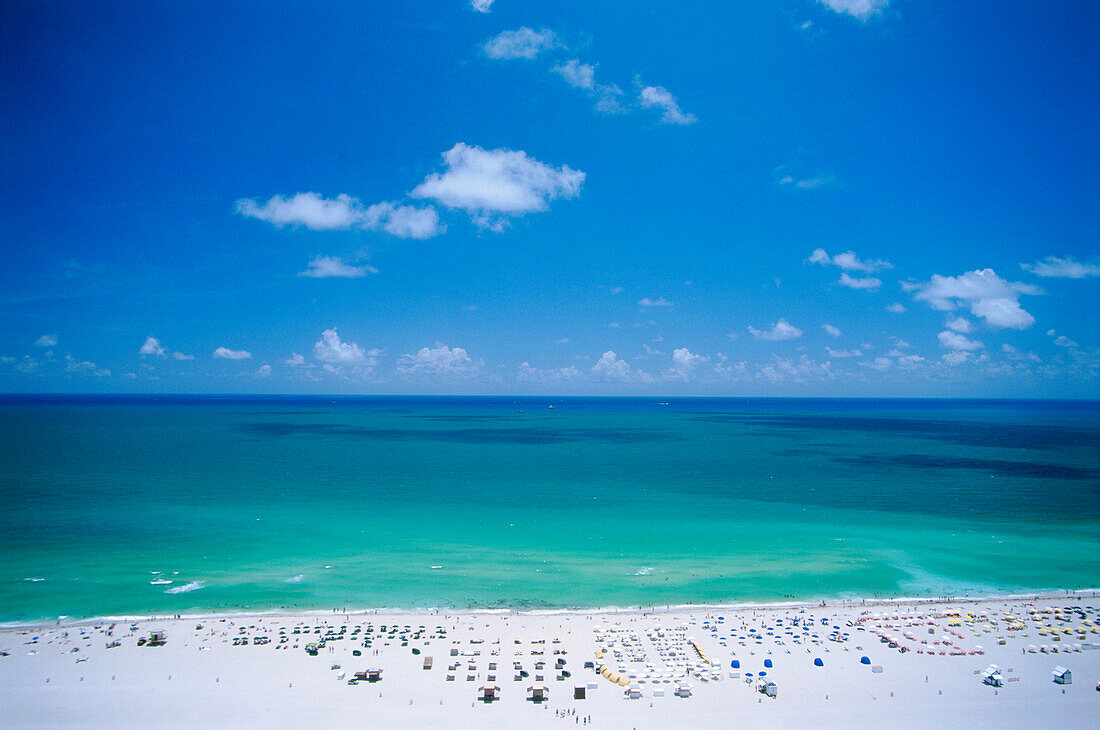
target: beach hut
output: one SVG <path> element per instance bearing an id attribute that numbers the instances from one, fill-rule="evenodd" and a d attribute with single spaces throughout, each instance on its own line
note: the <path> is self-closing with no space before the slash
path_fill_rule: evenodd
<path id="1" fill-rule="evenodd" d="M 548 698 L 549 688 L 542 684 L 538 684 L 528 687 L 527 691 L 530 696 L 528 699 L 533 702 L 537 703 L 545 701 Z"/>
<path id="2" fill-rule="evenodd" d="M 151 631 L 147 642 L 147 646 L 161 646 L 165 644 L 167 640 L 166 635 L 166 631 L 162 630 Z"/>
<path id="3" fill-rule="evenodd" d="M 486 703 L 490 703 L 497 699 L 497 696 L 500 691 L 500 687 L 493 685 L 485 685 L 480 688 L 481 695 L 480 700 Z"/>
<path id="4" fill-rule="evenodd" d="M 576 685 L 574 688 L 574 700 L 582 700 L 586 699 L 586 687 L 583 685 Z"/>
<path id="5" fill-rule="evenodd" d="M 1003 678 L 997 665 L 991 663 L 981 674 L 983 683 L 995 687 L 1003 687 Z"/>
<path id="6" fill-rule="evenodd" d="M 375 668 L 367 669 L 366 676 L 366 681 L 373 683 L 380 681 L 382 677 L 382 669 Z"/>
<path id="7" fill-rule="evenodd" d="M 1072 684 L 1072 674 L 1070 670 L 1061 666 L 1056 666 L 1052 672 L 1054 683 L 1066 685 Z"/>

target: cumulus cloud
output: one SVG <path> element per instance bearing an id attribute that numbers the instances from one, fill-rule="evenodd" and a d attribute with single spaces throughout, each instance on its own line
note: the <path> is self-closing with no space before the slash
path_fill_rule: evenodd
<path id="1" fill-rule="evenodd" d="M 676 99 L 666 88 L 659 86 L 644 86 L 638 79 L 639 93 L 639 102 L 643 108 L 657 108 L 663 111 L 661 121 L 666 124 L 687 125 L 694 124 L 697 120 L 694 114 L 683 112 Z"/>
<path id="2" fill-rule="evenodd" d="M 938 338 L 941 346 L 946 349 L 968 351 L 978 350 L 984 348 L 984 344 L 979 341 L 969 339 L 963 335 L 950 330 L 945 330 L 939 333 Z"/>
<path id="3" fill-rule="evenodd" d="M 305 365 L 306 363 L 304 356 L 297 353 L 292 353 L 290 357 L 285 360 L 283 364 L 293 367 L 300 367 Z"/>
<path id="4" fill-rule="evenodd" d="M 673 350 L 671 367 L 663 373 L 664 378 L 668 380 L 688 382 L 695 377 L 698 367 L 710 361 L 708 357 L 692 353 L 688 348 L 678 348 Z"/>
<path id="5" fill-rule="evenodd" d="M 489 13 L 494 0 L 471 0 L 471 8 L 475 11 L 481 13 Z"/>
<path id="6" fill-rule="evenodd" d="M 35 341 L 35 345 L 39 347 L 55 347 L 58 342 L 58 337 L 54 334 L 43 334 Z"/>
<path id="7" fill-rule="evenodd" d="M 365 276 L 369 273 L 378 273 L 377 269 L 368 265 L 356 266 L 345 263 L 339 257 L 317 256 L 309 262 L 307 270 L 299 272 L 299 276 L 317 278 L 328 278 L 332 277 L 343 278 L 360 278 Z"/>
<path id="8" fill-rule="evenodd" d="M 802 330 L 790 324 L 785 319 L 781 318 L 768 330 L 759 330 L 751 326 L 746 329 L 756 338 L 768 341 L 779 341 L 799 338 L 803 334 Z"/>
<path id="9" fill-rule="evenodd" d="M 86 375 L 92 375 L 96 377 L 107 377 L 111 375 L 111 370 L 98 367 L 94 362 L 86 361 L 79 361 L 75 359 L 70 355 L 66 355 L 65 360 L 66 364 L 65 371 L 71 373 L 78 373 Z"/>
<path id="10" fill-rule="evenodd" d="M 1074 348 L 1079 347 L 1079 344 L 1075 341 L 1069 338 L 1064 335 L 1060 335 L 1054 340 L 1054 344 L 1058 346 L 1070 348 Z"/>
<path id="11" fill-rule="evenodd" d="M 903 284 L 903 287 L 913 292 L 914 299 L 928 302 L 934 308 L 943 311 L 951 311 L 962 305 L 968 306 L 972 314 L 983 319 L 991 326 L 1001 328 L 1027 329 L 1035 322 L 1034 317 L 1020 306 L 1018 298 L 1021 294 L 1033 295 L 1043 293 L 1036 287 L 1021 283 L 1009 282 L 997 276 L 992 268 L 968 272 L 957 277 L 933 275 L 928 283 Z"/>
<path id="12" fill-rule="evenodd" d="M 472 360 L 464 348 L 458 347 L 450 348 L 444 344 L 437 342 L 435 348 L 423 347 L 415 354 L 405 354 L 399 358 L 397 366 L 398 372 L 403 375 L 426 375 L 469 376 L 477 372 L 484 363 Z"/>
<path id="13" fill-rule="evenodd" d="M 830 357 L 835 358 L 843 358 L 860 357 L 863 355 L 862 351 L 858 349 L 846 350 L 835 350 L 830 347 L 826 346 L 825 350 Z"/>
<path id="14" fill-rule="evenodd" d="M 152 356 L 162 358 L 170 357 L 173 359 L 182 361 L 187 360 L 195 360 L 194 355 L 190 355 L 179 352 L 168 352 L 157 338 L 150 336 L 149 335 L 139 350 L 139 355 L 144 356 Z"/>
<path id="15" fill-rule="evenodd" d="M 971 322 L 964 317 L 957 317 L 951 318 L 949 317 L 945 324 L 950 329 L 960 333 L 969 333 L 973 331 L 973 326 Z"/>
<path id="16" fill-rule="evenodd" d="M 971 351 L 961 350 L 953 350 L 953 351 L 946 353 L 942 356 L 942 360 L 948 364 L 955 365 L 968 361 L 972 355 Z"/>
<path id="17" fill-rule="evenodd" d="M 638 305 L 644 307 L 667 307 L 674 306 L 672 302 L 667 300 L 663 297 L 653 299 L 649 297 L 645 297 L 637 302 Z"/>
<path id="18" fill-rule="evenodd" d="M 425 239 L 445 231 L 434 208 L 418 208 L 385 201 L 365 207 L 358 199 L 345 194 L 329 199 L 311 191 L 288 197 L 275 195 L 261 205 L 251 198 L 236 201 L 236 211 L 242 215 L 264 221 L 280 227 L 287 225 L 302 226 L 317 231 L 357 229 L 383 231 L 399 237 Z"/>
<path id="19" fill-rule="evenodd" d="M 547 369 L 535 368 L 525 361 L 519 367 L 516 380 L 527 382 L 550 383 L 574 382 L 584 379 L 584 373 L 574 366 Z"/>
<path id="20" fill-rule="evenodd" d="M 893 265 L 889 262 L 884 260 L 861 260 L 852 250 L 830 257 L 824 249 L 817 247 L 806 261 L 812 263 L 823 265 L 832 265 L 846 270 L 870 273 L 884 269 L 894 269 Z"/>
<path id="21" fill-rule="evenodd" d="M 595 66 L 582 63 L 577 59 L 572 59 L 551 68 L 553 72 L 558 74 L 571 86 L 592 91 L 595 86 L 594 76 L 595 72 Z"/>
<path id="22" fill-rule="evenodd" d="M 563 166 L 556 168 L 538 161 L 521 151 L 502 149 L 488 150 L 459 143 L 443 154 L 446 171 L 431 174 L 409 194 L 414 197 L 432 199 L 449 208 L 465 210 L 480 227 L 500 232 L 505 224 L 502 216 L 546 211 L 551 199 L 576 197 L 585 179 L 585 173 Z"/>
<path id="23" fill-rule="evenodd" d="M 272 369 L 271 365 L 265 363 L 258 368 L 255 373 L 255 377 L 260 378 L 265 378 L 270 377 L 272 373 Z"/>
<path id="24" fill-rule="evenodd" d="M 775 356 L 770 364 L 760 368 L 759 376 L 773 383 L 793 382 L 798 383 L 814 380 L 824 380 L 833 379 L 835 375 L 829 362 L 820 363 L 804 354 L 797 360 Z"/>
<path id="25" fill-rule="evenodd" d="M 625 361 L 619 358 L 615 352 L 609 350 L 604 353 L 590 370 L 591 375 L 597 380 L 615 382 L 625 382 L 635 380 L 648 380 L 648 374 L 643 371 L 635 370 Z"/>
<path id="26" fill-rule="evenodd" d="M 876 289 L 881 286 L 881 280 L 874 277 L 867 277 L 859 278 L 849 276 L 846 272 L 842 272 L 840 278 L 837 283 L 843 286 L 854 289 Z"/>
<path id="27" fill-rule="evenodd" d="M 830 336 L 835 337 L 839 337 L 842 335 L 842 331 L 838 328 L 828 323 L 822 324 L 822 327 Z"/>
<path id="28" fill-rule="evenodd" d="M 1049 256 L 1044 259 L 1033 264 L 1021 263 L 1020 267 L 1040 277 L 1059 278 L 1072 278 L 1077 279 L 1100 276 L 1100 265 L 1079 262 L 1072 257 L 1061 257 Z"/>
<path id="29" fill-rule="evenodd" d="M 483 50 L 488 57 L 499 60 L 525 59 L 530 60 L 535 58 L 542 52 L 558 45 L 557 37 L 551 30 L 544 28 L 537 31 L 524 26 L 516 30 L 504 31 L 493 37 L 482 46 Z"/>
<path id="30" fill-rule="evenodd" d="M 838 13 L 846 14 L 864 21 L 882 12 L 889 4 L 889 0 L 818 0 L 821 4 Z"/>
<path id="31" fill-rule="evenodd" d="M 903 305 L 897 302 L 887 306 L 886 310 L 892 313 L 899 314 L 907 312 L 907 310 Z"/>
<path id="32" fill-rule="evenodd" d="M 224 347 L 219 347 L 214 350 L 213 355 L 214 358 L 235 360 L 249 359 L 253 356 L 248 351 L 242 350 L 234 350 Z"/>
<path id="33" fill-rule="evenodd" d="M 342 342 L 335 327 L 323 331 L 321 338 L 313 347 L 313 354 L 315 359 L 323 363 L 342 364 L 349 364 L 353 365 L 366 363 L 369 354 L 356 343 L 352 342 Z"/>

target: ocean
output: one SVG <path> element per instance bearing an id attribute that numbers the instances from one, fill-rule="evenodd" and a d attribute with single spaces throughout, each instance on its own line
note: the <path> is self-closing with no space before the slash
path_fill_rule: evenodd
<path id="1" fill-rule="evenodd" d="M 1007 594 L 1096 588 L 1100 582 L 1100 403 L 1092 401 L 462 397 L 8 396 L 0 396 L 0 622 L 175 613 L 392 608 L 547 609 Z"/>

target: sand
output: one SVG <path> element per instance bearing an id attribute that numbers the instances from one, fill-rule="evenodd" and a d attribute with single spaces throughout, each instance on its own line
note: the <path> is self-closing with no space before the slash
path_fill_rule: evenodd
<path id="1" fill-rule="evenodd" d="M 7 727 L 537 727 L 652 728 L 739 727 L 1034 727 L 1053 721 L 1068 727 L 1094 727 L 1100 712 L 1100 617 L 1091 594 L 1038 599 L 677 609 L 672 611 L 595 613 L 438 612 L 225 616 L 76 623 L 3 629 L 0 638 L 0 723 Z M 596 672 L 601 666 L 630 679 L 641 698 L 629 700 L 624 689 Z M 986 686 L 980 673 L 993 663 L 1000 667 L 1003 686 Z M 777 687 L 774 699 L 759 692 L 755 675 L 762 670 Z M 349 683 L 356 671 L 382 669 L 380 681 Z M 1055 684 L 1051 671 L 1058 665 L 1071 669 L 1073 684 Z M 155 629 L 167 632 L 164 646 L 137 645 Z M 546 702 L 532 702 L 526 689 L 541 683 L 549 689 Z M 478 699 L 485 684 L 500 687 L 499 699 L 489 704 Z M 313 657 L 304 648 L 326 635 L 335 635 Z M 573 699 L 576 686 L 585 686 L 586 699 Z M 690 697 L 675 696 L 681 685 L 690 685 Z M 515 661 L 527 675 L 516 679 Z"/>

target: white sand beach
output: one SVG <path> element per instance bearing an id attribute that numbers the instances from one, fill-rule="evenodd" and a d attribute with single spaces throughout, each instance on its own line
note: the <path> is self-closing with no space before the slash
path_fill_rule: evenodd
<path id="1" fill-rule="evenodd" d="M 661 612 L 431 612 L 226 616 L 86 622 L 0 630 L 0 722 L 6 727 L 561 727 L 632 728 L 725 726 L 754 727 L 1036 727 L 1056 720 L 1067 727 L 1093 727 L 1100 714 L 1100 602 L 1091 594 L 1033 599 L 686 609 Z M 1068 668 L 1070 684 L 1055 683 L 1054 669 Z M 164 644 L 151 646 L 148 639 L 154 631 L 164 631 Z M 483 701 L 484 687 L 499 687 L 494 702 Z M 545 687 L 545 701 L 533 702 L 531 688 Z M 983 671 L 997 667 L 994 684 L 983 683 Z"/>

